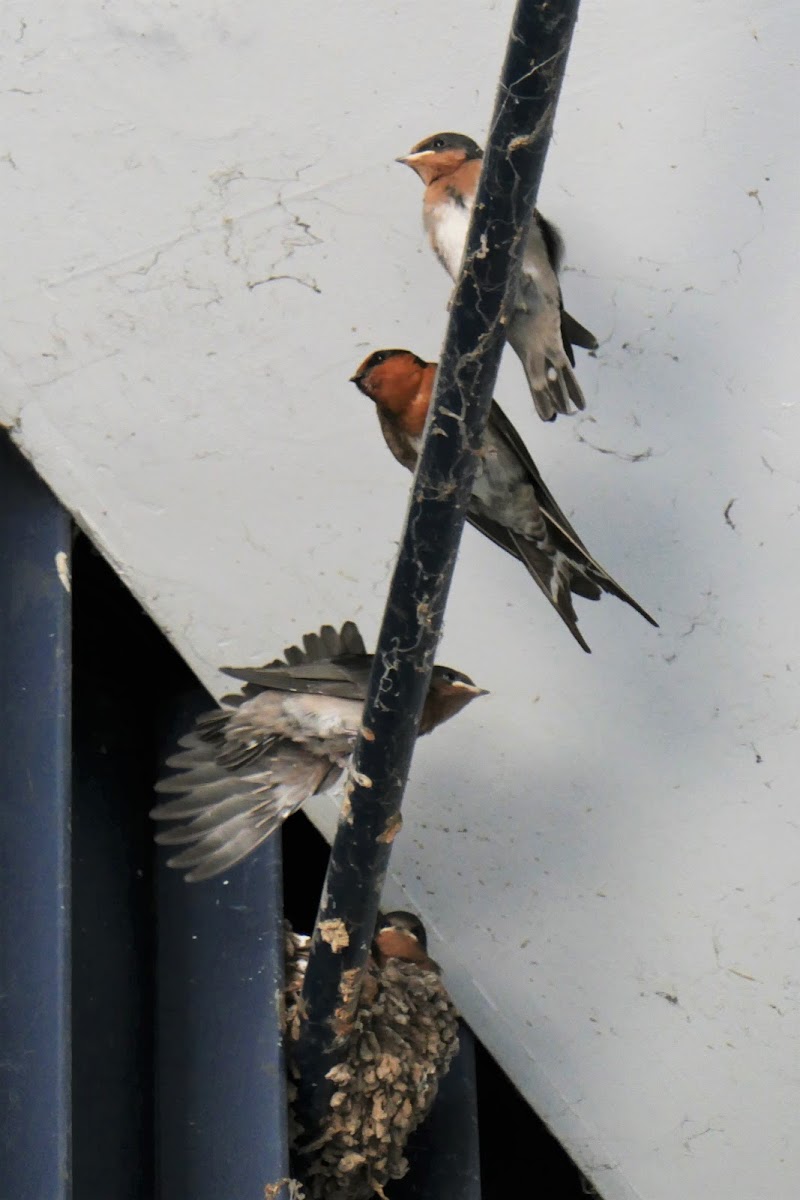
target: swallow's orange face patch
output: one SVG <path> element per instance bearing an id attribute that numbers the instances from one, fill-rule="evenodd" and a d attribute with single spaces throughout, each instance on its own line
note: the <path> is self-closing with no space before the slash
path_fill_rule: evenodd
<path id="1" fill-rule="evenodd" d="M 384 960 L 391 958 L 396 958 L 404 961 L 423 963 L 427 961 L 427 953 L 417 940 L 406 931 L 389 928 L 378 933 L 375 939 L 375 945 L 379 955 Z"/>
<path id="2" fill-rule="evenodd" d="M 467 157 L 466 152 L 462 149 L 450 148 L 439 151 L 420 153 L 418 158 L 413 152 L 404 161 L 415 171 L 426 186 L 438 179 L 451 175 L 463 165 Z"/>
<path id="3" fill-rule="evenodd" d="M 371 365 L 371 361 L 381 354 L 370 356 L 361 366 L 354 377 L 360 389 L 378 404 L 394 413 L 401 413 L 415 397 L 423 378 L 423 367 L 414 355 L 408 351 L 393 352 Z"/>

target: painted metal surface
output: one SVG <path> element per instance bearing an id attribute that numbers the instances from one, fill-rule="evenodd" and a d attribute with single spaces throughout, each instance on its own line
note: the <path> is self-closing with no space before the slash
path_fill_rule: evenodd
<path id="1" fill-rule="evenodd" d="M 566 303 L 603 342 L 596 357 L 577 364 L 588 413 L 545 429 L 531 417 L 523 376 L 507 355 L 497 392 L 587 547 L 662 623 L 658 634 L 617 603 L 583 604 L 580 624 L 595 653 L 584 657 L 515 564 L 468 531 L 461 551 L 440 659 L 470 673 L 494 694 L 418 748 L 394 857 L 392 905 L 419 909 L 463 1014 L 608 1200 L 794 1197 L 800 1164 L 794 1117 L 800 1098 L 793 1051 L 798 1035 L 796 774 L 798 754 L 796 519 L 799 483 L 794 315 L 798 308 L 795 97 L 798 12 L 776 0 L 684 0 L 647 11 L 628 0 L 582 10 L 540 202 L 567 237 Z M 422 243 L 417 182 L 391 159 L 434 129 L 455 128 L 483 139 L 511 3 L 429 6 L 413 0 L 397 11 L 310 1 L 300 22 L 292 6 L 212 3 L 157 10 L 126 0 L 107 6 L 6 6 L 8 132 L 2 153 L 8 219 L 16 234 L 2 248 L 0 411 L 22 446 L 203 679 L 221 695 L 218 664 L 264 661 L 307 630 L 353 617 L 373 642 L 409 482 L 381 445 L 373 411 L 346 380 L 369 348 L 396 344 L 436 358 L 450 283 Z"/>
<path id="2" fill-rule="evenodd" d="M 199 885 L 187 885 L 181 874 L 166 869 L 163 859 L 156 876 L 158 913 L 157 948 L 158 982 L 156 1046 L 158 1178 L 162 1195 L 179 1200 L 217 1200 L 221 1196 L 263 1200 L 265 1189 L 289 1176 L 286 1136 L 286 1078 L 281 1036 L 284 942 L 282 911 L 280 838 L 265 842 L 239 870 Z M 207 698 L 198 698 L 197 711 L 207 710 Z"/>
<path id="3" fill-rule="evenodd" d="M 23 1200 L 65 1200 L 69 1197 L 70 1069 L 69 986 L 70 900 L 69 833 L 70 807 L 70 619 L 69 570 L 71 523 L 67 513 L 7 440 L 0 434 L 0 791 L 0 1067 L 0 1178 L 3 1194 Z"/>

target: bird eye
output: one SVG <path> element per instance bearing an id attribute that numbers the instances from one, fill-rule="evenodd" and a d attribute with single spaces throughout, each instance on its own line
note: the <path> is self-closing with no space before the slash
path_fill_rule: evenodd
<path id="1" fill-rule="evenodd" d="M 386 353 L 382 351 L 376 353 L 373 357 L 373 365 L 377 365 L 383 363 L 386 358 Z"/>
<path id="2" fill-rule="evenodd" d="M 433 143 L 433 150 L 439 150 L 444 149 L 445 145 L 444 139 L 440 138 L 436 138 Z"/>

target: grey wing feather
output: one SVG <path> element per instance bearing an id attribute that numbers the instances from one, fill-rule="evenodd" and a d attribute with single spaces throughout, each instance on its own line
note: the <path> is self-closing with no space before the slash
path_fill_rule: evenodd
<path id="1" fill-rule="evenodd" d="M 155 820 L 180 822 L 175 826 L 157 834 L 156 839 L 161 844 L 188 847 L 168 860 L 170 866 L 186 871 L 188 881 L 199 881 L 231 868 L 271 835 L 309 797 L 338 778 L 342 768 L 332 766 L 328 759 L 315 757 L 302 747 L 287 742 L 268 753 L 260 765 L 230 770 L 219 764 L 213 756 L 213 749 L 197 737 L 191 764 L 181 757 L 188 769 L 181 774 L 162 781 L 156 786 L 159 793 L 178 796 L 155 807 L 150 814 Z"/>
<path id="2" fill-rule="evenodd" d="M 495 440 L 505 443 L 524 467 L 546 525 L 546 538 L 541 542 L 521 536 L 478 512 L 470 511 L 467 517 L 473 525 L 513 556 L 522 560 L 532 577 L 585 651 L 591 650 L 578 629 L 572 594 L 597 601 L 604 592 L 615 596 L 632 607 L 650 623 L 657 627 L 657 623 L 592 557 L 551 494 L 518 433 L 499 405 L 493 402 L 490 417 L 492 433 Z"/>
<path id="3" fill-rule="evenodd" d="M 593 352 L 599 344 L 595 336 L 564 310 L 559 286 L 559 296 L 562 340 L 571 365 L 576 365 L 572 350 L 573 344 Z M 541 233 L 550 262 L 556 274 L 560 274 L 565 250 L 564 242 L 557 227 L 543 217 L 539 211 L 535 210 L 534 217 Z"/>
<path id="4" fill-rule="evenodd" d="M 498 404 L 493 400 L 489 419 L 493 431 L 514 453 L 527 472 L 529 482 L 534 489 L 539 506 L 549 522 L 558 526 L 568 540 L 572 541 L 586 553 L 586 548 L 549 490 L 525 444 L 512 423 Z"/>
<path id="5" fill-rule="evenodd" d="M 572 370 L 574 363 L 572 343 L 596 348 L 596 339 L 564 311 L 558 275 L 563 257 L 564 246 L 558 231 L 536 211 L 526 245 L 523 269 L 518 279 L 514 312 L 508 327 L 508 341 L 522 362 L 537 412 L 543 420 L 550 421 L 559 415 L 585 409 L 585 399 Z"/>
<path id="6" fill-rule="evenodd" d="M 300 691 L 349 699 L 363 699 L 371 661 L 365 650 L 362 638 L 354 623 L 347 621 L 338 633 L 332 626 L 323 626 L 319 633 L 309 633 L 303 638 L 304 650 L 296 646 L 285 649 L 285 661 L 275 660 L 262 667 L 222 668 L 225 674 L 259 688 L 269 688 L 281 691 Z M 245 695 L 253 695 L 252 690 L 247 689 Z"/>
<path id="7" fill-rule="evenodd" d="M 187 880 L 205 879 L 233 866 L 279 827 L 309 796 L 338 780 L 350 738 L 351 715 L 333 712 L 335 729 L 330 726 L 331 701 L 315 702 L 326 714 L 329 750 L 312 744 L 315 718 L 314 705 L 303 705 L 302 693 L 362 702 L 371 662 L 355 623 L 347 621 L 338 632 L 330 625 L 303 638 L 304 648 L 288 647 L 283 658 L 264 667 L 228 670 L 229 674 L 248 683 L 241 695 L 225 697 L 223 707 L 199 716 L 193 731 L 179 740 L 180 749 L 166 761 L 177 773 L 159 781 L 155 790 L 168 798 L 150 813 L 155 820 L 180 822 L 157 835 L 157 842 L 188 847 L 170 860 L 170 865 L 187 871 Z M 269 691 L 288 691 L 302 694 L 291 710 Z"/>

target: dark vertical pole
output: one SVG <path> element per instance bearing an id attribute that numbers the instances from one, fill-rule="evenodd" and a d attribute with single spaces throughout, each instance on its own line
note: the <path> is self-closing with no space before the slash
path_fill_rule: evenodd
<path id="1" fill-rule="evenodd" d="M 226 876 L 189 886 L 177 872 L 158 870 L 157 1147 L 159 1194 L 168 1200 L 264 1200 L 266 1188 L 289 1175 L 286 1139 L 286 1087 L 280 1028 L 284 946 L 282 914 L 280 838 L 274 836 Z M 211 703 L 206 697 L 193 705 L 194 713 L 207 709 Z"/>
<path id="2" fill-rule="evenodd" d="M 148 811 L 157 753 L 154 709 L 170 685 L 175 655 L 112 569 L 81 534 L 73 547 L 72 890 L 72 1175 L 75 1200 L 152 1200 L 155 1196 L 153 1142 L 153 1042 L 154 1005 L 153 838 Z"/>
<path id="3" fill-rule="evenodd" d="M 519 0 L 512 24 L 461 275 L 456 285 L 428 431 L 415 478 L 402 542 L 386 606 L 344 808 L 333 849 L 303 993 L 307 1015 L 294 1055 L 303 1077 L 297 1107 L 310 1138 L 326 1111 L 332 1088 L 324 1077 L 345 1051 L 379 903 L 421 711 L 431 671 L 503 345 L 508 299 L 537 196 L 579 0 Z M 337 938 L 325 940 L 319 932 L 322 921 L 336 921 Z"/>
<path id="4" fill-rule="evenodd" d="M 459 1031 L 459 1051 L 448 1072 L 441 1082 L 436 1100 L 426 1120 L 409 1138 L 406 1153 L 409 1163 L 409 1173 L 401 1180 L 391 1184 L 391 1200 L 481 1200 L 480 1159 L 474 1038 L 470 1030 L 461 1023 Z"/>
<path id="5" fill-rule="evenodd" d="M 71 537 L 70 518 L 6 436 L 0 432 L 0 901 L 0 1194 L 16 1200 L 66 1200 L 69 1195 L 70 1067 L 68 967 L 70 892 L 68 853 L 70 756 L 70 597 L 67 590 Z"/>

